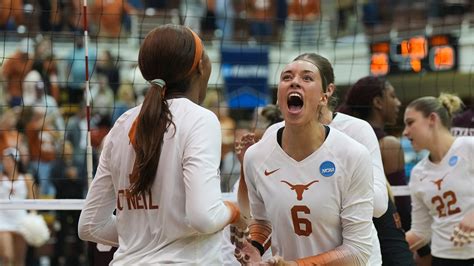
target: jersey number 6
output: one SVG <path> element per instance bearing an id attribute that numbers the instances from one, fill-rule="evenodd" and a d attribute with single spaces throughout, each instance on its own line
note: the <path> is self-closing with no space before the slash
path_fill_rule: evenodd
<path id="1" fill-rule="evenodd" d="M 301 205 L 296 205 L 291 208 L 291 213 L 294 230 L 297 235 L 304 236 L 309 236 L 312 232 L 312 226 L 311 221 L 305 218 L 302 218 L 298 217 L 298 213 L 310 214 L 310 210 L 307 206 Z"/>

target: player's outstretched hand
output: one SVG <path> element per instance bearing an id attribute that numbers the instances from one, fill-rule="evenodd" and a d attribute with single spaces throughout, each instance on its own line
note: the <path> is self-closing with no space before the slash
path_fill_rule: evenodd
<path id="1" fill-rule="evenodd" d="M 242 164 L 243 162 L 244 155 L 247 149 L 256 142 L 255 135 L 254 133 L 247 133 L 243 135 L 240 140 L 236 140 L 235 143 L 235 152 L 237 156 L 240 163 Z"/>
<path id="2" fill-rule="evenodd" d="M 454 230 L 451 236 L 451 240 L 454 244 L 456 246 L 462 246 L 467 243 L 471 243 L 474 239 L 474 211 L 470 211 L 472 212 L 467 213 L 462 220 L 457 226 L 455 226 Z"/>

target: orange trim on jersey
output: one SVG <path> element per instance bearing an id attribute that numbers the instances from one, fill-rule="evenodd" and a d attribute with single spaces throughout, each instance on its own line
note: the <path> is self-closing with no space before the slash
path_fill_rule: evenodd
<path id="1" fill-rule="evenodd" d="M 202 56 L 203 50 L 203 46 L 202 42 L 200 38 L 194 31 L 189 28 L 188 28 L 191 32 L 194 38 L 195 48 L 195 52 L 194 57 L 193 64 L 191 68 L 186 75 L 187 76 L 196 68 Z"/>
<path id="2" fill-rule="evenodd" d="M 235 203 L 228 201 L 224 201 L 224 204 L 228 207 L 231 212 L 231 218 L 229 223 L 235 223 L 239 220 L 240 216 L 240 211 L 238 207 Z"/>
<path id="3" fill-rule="evenodd" d="M 297 265 L 300 266 L 323 265 L 331 266 L 342 265 L 350 265 L 354 264 L 357 260 L 357 256 L 349 248 L 342 246 L 337 248 L 319 255 L 298 259 L 296 261 Z"/>
<path id="4" fill-rule="evenodd" d="M 267 243 L 272 231 L 271 225 L 268 223 L 255 222 L 249 225 L 249 233 L 251 240 L 256 241 L 262 245 L 263 247 Z"/>
<path id="5" fill-rule="evenodd" d="M 138 116 L 133 122 L 128 134 L 130 143 L 131 143 L 134 148 L 136 145 L 135 138 L 136 140 L 136 131 L 138 123 Z"/>
<path id="6" fill-rule="evenodd" d="M 244 174 L 243 165 L 241 165 L 240 178 L 240 180 L 237 195 L 237 199 L 242 215 L 247 218 L 251 217 L 250 210 L 250 205 L 248 195 L 248 190 Z"/>

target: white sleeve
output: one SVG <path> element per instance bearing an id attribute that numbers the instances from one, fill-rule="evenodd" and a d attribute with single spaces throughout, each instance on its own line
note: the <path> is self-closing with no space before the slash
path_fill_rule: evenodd
<path id="1" fill-rule="evenodd" d="M 213 233 L 220 230 L 229 223 L 232 213 L 222 200 L 222 194 L 220 190 L 220 180 L 219 167 L 221 156 L 221 131 L 219 122 L 213 114 L 209 113 L 210 114 L 194 121 L 194 125 L 190 129 L 191 133 L 185 144 L 182 163 L 183 167 L 186 201 L 185 205 L 186 215 L 191 227 L 202 233 Z"/>
<path id="2" fill-rule="evenodd" d="M 258 220 L 268 220 L 264 203 L 262 198 L 258 190 L 256 185 L 257 181 L 257 176 L 253 166 L 253 160 L 250 152 L 256 145 L 250 147 L 244 155 L 244 160 L 243 164 L 244 176 L 247 186 L 250 206 L 250 210 L 252 218 Z"/>
<path id="3" fill-rule="evenodd" d="M 424 243 L 428 243 L 431 238 L 431 225 L 433 220 L 429 212 L 429 208 L 424 204 L 423 200 L 420 195 L 416 191 L 416 183 L 419 178 L 413 170 L 410 180 L 409 185 L 411 196 L 411 203 L 412 207 L 411 216 L 411 226 L 410 230 L 423 240 Z"/>
<path id="4" fill-rule="evenodd" d="M 385 176 L 382 159 L 380 148 L 377 138 L 372 128 L 368 124 L 368 130 L 364 130 L 364 137 L 357 140 L 366 147 L 369 151 L 372 161 L 374 184 L 374 206 L 373 217 L 378 218 L 382 216 L 387 211 L 388 205 L 388 196 L 386 176 Z"/>
<path id="5" fill-rule="evenodd" d="M 372 252 L 372 225 L 373 203 L 373 170 L 369 153 L 365 149 L 360 152 L 357 163 L 353 166 L 355 171 L 351 177 L 350 182 L 345 189 L 342 200 L 341 221 L 343 229 L 342 235 L 343 237 L 343 245 L 351 248 L 357 250 L 356 254 L 358 261 L 357 265 L 365 265 L 367 262 Z"/>
<path id="6" fill-rule="evenodd" d="M 118 234 L 116 226 L 116 217 L 112 214 L 116 205 L 116 197 L 112 179 L 111 172 L 109 167 L 110 151 L 112 147 L 112 143 L 106 137 L 98 168 L 95 176 L 89 190 L 83 209 L 82 209 L 79 221 L 78 228 L 79 237 L 85 241 L 89 241 L 112 246 L 118 246 Z"/>

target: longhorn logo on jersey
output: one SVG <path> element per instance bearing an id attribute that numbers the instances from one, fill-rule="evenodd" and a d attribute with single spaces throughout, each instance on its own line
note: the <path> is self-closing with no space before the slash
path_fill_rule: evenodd
<path id="1" fill-rule="evenodd" d="M 319 180 L 315 180 L 307 184 L 298 184 L 294 185 L 285 180 L 281 180 L 282 183 L 285 183 L 290 186 L 291 190 L 293 190 L 296 192 L 297 196 L 297 200 L 300 201 L 303 199 L 303 194 L 305 190 L 308 190 L 311 185 L 317 182 L 319 182 Z"/>
<path id="2" fill-rule="evenodd" d="M 438 179 L 434 181 L 430 180 L 430 182 L 431 182 L 437 186 L 438 190 L 441 190 L 441 186 L 443 181 L 446 176 L 445 176 L 442 178 Z"/>

